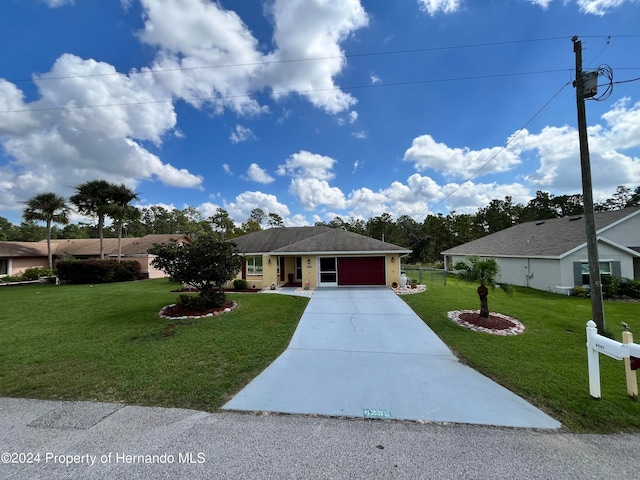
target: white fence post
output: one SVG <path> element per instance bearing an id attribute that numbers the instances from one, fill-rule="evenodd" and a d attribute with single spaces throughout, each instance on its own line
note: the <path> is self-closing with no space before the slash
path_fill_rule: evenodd
<path id="1" fill-rule="evenodd" d="M 589 383 L 590 396 L 597 399 L 601 398 L 600 376 L 599 359 L 599 353 L 594 347 L 595 335 L 597 335 L 597 324 L 591 319 L 587 324 L 586 330 L 587 338 L 588 361 Z"/>

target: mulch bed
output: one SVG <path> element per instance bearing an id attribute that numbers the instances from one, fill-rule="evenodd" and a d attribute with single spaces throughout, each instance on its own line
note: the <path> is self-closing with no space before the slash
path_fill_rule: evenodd
<path id="1" fill-rule="evenodd" d="M 465 310 L 460 311 L 454 311 L 448 312 L 448 317 L 453 321 L 464 327 L 475 331 L 497 335 L 508 336 L 522 334 L 526 328 L 521 322 L 514 318 L 494 312 L 491 312 L 488 319 L 480 317 L 479 311 Z"/>
<path id="2" fill-rule="evenodd" d="M 237 307 L 237 303 L 234 301 L 229 301 L 223 307 L 211 308 L 199 311 L 188 310 L 176 305 L 169 305 L 164 307 L 158 314 L 160 318 L 175 319 L 193 319 L 198 318 L 218 316 L 222 314 L 227 313 L 233 310 Z"/>

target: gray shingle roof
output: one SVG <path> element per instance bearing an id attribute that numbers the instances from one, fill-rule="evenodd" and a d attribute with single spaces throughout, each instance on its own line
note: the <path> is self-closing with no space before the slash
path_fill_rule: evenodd
<path id="1" fill-rule="evenodd" d="M 324 226 L 317 226 L 313 227 L 295 227 L 275 228 L 264 230 L 233 239 L 240 253 L 274 253 L 287 254 L 343 252 L 361 253 L 366 252 L 386 252 L 409 253 L 410 250 L 375 239 L 340 229 L 335 229 Z"/>
<path id="2" fill-rule="evenodd" d="M 443 255 L 474 255 L 502 257 L 506 256 L 549 257 L 556 258 L 586 243 L 585 222 L 584 216 L 559 218 L 523 223 L 487 236 L 452 248 L 442 252 Z M 599 233 L 604 229 L 619 221 L 640 213 L 640 206 L 616 211 L 595 213 L 595 219 L 596 229 Z M 629 245 L 626 247 L 635 247 L 640 245 Z"/>

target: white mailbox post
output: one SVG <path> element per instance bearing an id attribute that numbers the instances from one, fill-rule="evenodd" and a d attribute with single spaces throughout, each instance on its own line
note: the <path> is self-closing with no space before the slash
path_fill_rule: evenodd
<path id="1" fill-rule="evenodd" d="M 601 353 L 617 360 L 624 360 L 627 382 L 627 389 L 630 397 L 637 400 L 638 392 L 636 374 L 635 370 L 632 370 L 630 359 L 634 357 L 640 358 L 640 345 L 632 343 L 632 337 L 628 336 L 625 339 L 625 343 L 618 342 L 609 338 L 602 336 L 597 333 L 596 323 L 591 320 L 587 323 L 586 331 L 587 335 L 588 365 L 590 395 L 594 398 L 601 398 L 599 355 Z"/>

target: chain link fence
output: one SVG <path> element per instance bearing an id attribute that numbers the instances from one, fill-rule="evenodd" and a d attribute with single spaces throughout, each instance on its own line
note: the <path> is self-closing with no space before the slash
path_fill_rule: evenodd
<path id="1" fill-rule="evenodd" d="M 404 272 L 408 279 L 418 284 L 435 283 L 446 285 L 447 281 L 447 274 L 446 270 L 427 267 L 416 265 L 402 265 L 401 272 Z"/>

